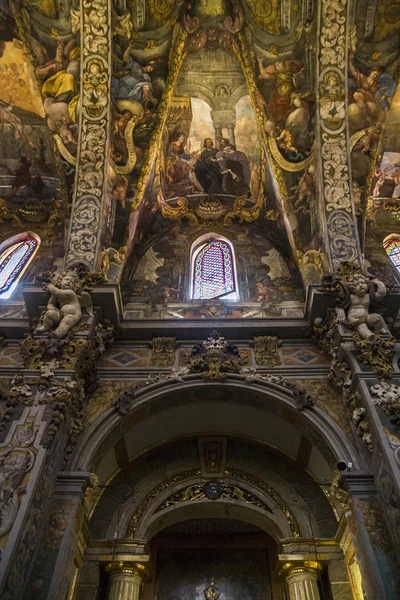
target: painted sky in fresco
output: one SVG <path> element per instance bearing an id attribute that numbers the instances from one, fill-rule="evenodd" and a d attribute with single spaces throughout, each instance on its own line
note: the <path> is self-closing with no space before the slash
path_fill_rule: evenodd
<path id="1" fill-rule="evenodd" d="M 259 158 L 259 144 L 255 116 L 251 104 L 249 95 L 245 95 L 236 103 L 236 119 L 235 136 L 237 149 L 245 153 L 248 157 L 250 161 L 256 162 Z M 190 152 L 203 150 L 204 138 L 209 137 L 215 141 L 215 133 L 211 116 L 211 110 L 209 106 L 205 101 L 195 98 L 191 98 L 192 112 L 193 116 L 192 120 L 186 148 Z M 228 135 L 227 131 L 223 129 L 223 135 Z"/>

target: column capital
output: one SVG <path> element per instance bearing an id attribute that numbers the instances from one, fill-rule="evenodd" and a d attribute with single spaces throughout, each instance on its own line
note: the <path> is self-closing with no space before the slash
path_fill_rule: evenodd
<path id="1" fill-rule="evenodd" d="M 294 575 L 302 573 L 308 573 L 317 577 L 322 570 L 322 566 L 320 562 L 308 556 L 292 555 L 288 561 L 288 555 L 279 555 L 279 572 L 280 576 L 286 579 Z"/>
<path id="2" fill-rule="evenodd" d="M 146 566 L 139 562 L 131 561 L 133 562 L 127 561 L 116 560 L 106 565 L 105 570 L 111 574 L 109 575 L 124 574 L 128 574 L 134 576 L 139 577 L 142 583 L 147 576 L 148 572 Z"/>

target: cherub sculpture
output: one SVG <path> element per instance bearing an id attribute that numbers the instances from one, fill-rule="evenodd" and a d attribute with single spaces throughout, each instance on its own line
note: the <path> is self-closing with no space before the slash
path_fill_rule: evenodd
<path id="1" fill-rule="evenodd" d="M 377 279 L 369 277 L 361 273 L 354 273 L 348 278 L 348 282 L 345 287 L 345 299 L 341 306 L 336 307 L 336 312 L 339 322 L 343 322 L 359 333 L 362 338 L 367 339 L 373 338 L 375 333 L 389 333 L 386 324 L 382 316 L 375 312 L 369 312 L 372 306 L 374 301 L 382 299 L 387 294 L 387 289 L 384 283 Z"/>
<path id="2" fill-rule="evenodd" d="M 50 284 L 48 284 L 47 289 L 51 294 L 43 319 L 43 323 L 37 328 L 37 332 L 46 332 L 51 330 L 56 327 L 52 335 L 58 339 L 63 338 L 73 327 L 79 323 L 82 317 L 82 311 L 81 306 L 85 308 L 90 316 L 93 316 L 93 310 L 91 298 L 88 292 L 81 291 L 81 282 L 77 274 L 72 271 L 68 271 L 55 276 Z"/>

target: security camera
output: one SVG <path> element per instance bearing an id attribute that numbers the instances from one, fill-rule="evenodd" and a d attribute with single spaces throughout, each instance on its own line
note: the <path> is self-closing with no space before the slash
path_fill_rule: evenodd
<path id="1" fill-rule="evenodd" d="M 346 471 L 351 471 L 353 466 L 353 464 L 352 462 L 338 461 L 337 465 L 336 466 L 338 470 L 343 472 Z"/>

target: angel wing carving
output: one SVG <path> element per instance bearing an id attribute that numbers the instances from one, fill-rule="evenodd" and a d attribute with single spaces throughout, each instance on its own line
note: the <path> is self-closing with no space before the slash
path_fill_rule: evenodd
<path id="1" fill-rule="evenodd" d="M 81 307 L 84 308 L 89 316 L 93 317 L 93 306 L 91 297 L 89 293 L 85 291 L 84 291 L 78 296 L 79 302 Z"/>

